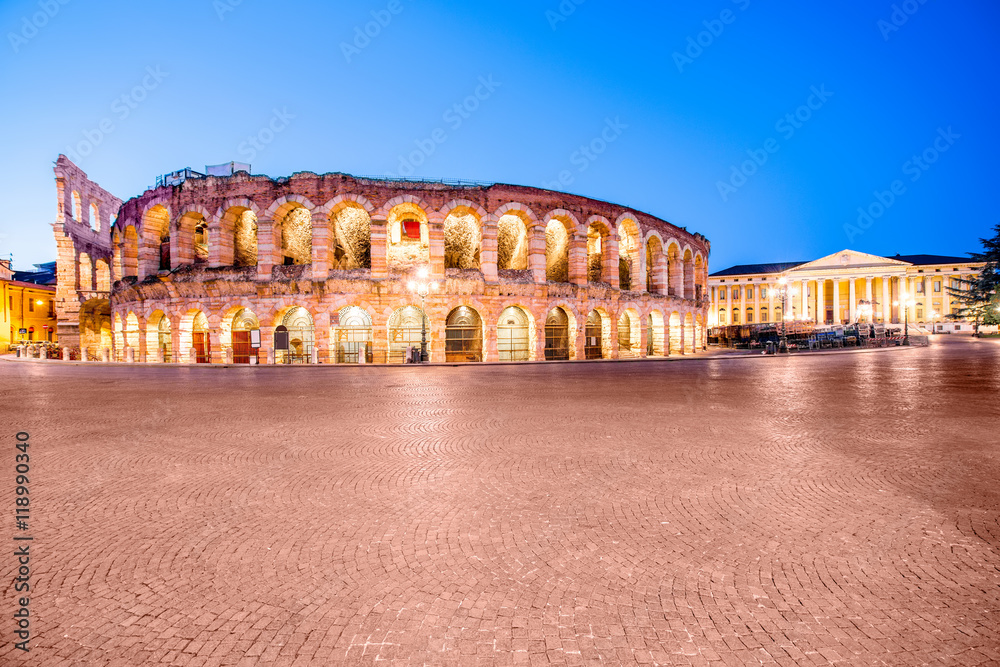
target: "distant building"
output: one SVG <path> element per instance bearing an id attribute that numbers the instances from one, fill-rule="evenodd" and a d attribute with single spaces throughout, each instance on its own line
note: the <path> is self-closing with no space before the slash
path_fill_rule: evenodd
<path id="1" fill-rule="evenodd" d="M 975 275 L 984 266 L 967 258 L 924 254 L 883 257 L 849 250 L 845 250 L 814 261 L 740 265 L 710 274 L 709 279 L 711 305 L 709 315 L 709 326 L 777 322 L 783 319 L 811 321 L 820 324 L 836 324 L 857 322 L 900 323 L 904 321 L 904 302 L 910 300 L 908 319 L 910 323 L 931 323 L 943 320 L 960 306 L 950 297 L 947 287 L 960 285 L 957 280 Z M 787 317 L 783 310 L 782 286 L 786 289 Z"/>
<path id="2" fill-rule="evenodd" d="M 10 346 L 21 341 L 56 341 L 56 316 L 55 303 L 56 287 L 55 262 L 36 265 L 36 271 L 14 271 L 9 260 L 0 260 L 0 296 L 2 300 L 0 307 L 0 353 L 6 353 Z"/>

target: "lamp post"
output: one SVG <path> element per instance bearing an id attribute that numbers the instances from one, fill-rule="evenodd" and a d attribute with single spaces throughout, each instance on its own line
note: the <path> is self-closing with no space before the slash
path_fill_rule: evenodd
<path id="1" fill-rule="evenodd" d="M 917 303 L 905 292 L 901 294 L 901 300 L 892 302 L 894 306 L 902 306 L 904 310 L 904 332 L 903 345 L 909 345 L 908 322 L 908 312 L 910 307 L 916 305 Z"/>
<path id="2" fill-rule="evenodd" d="M 781 330 L 779 346 L 779 351 L 787 352 L 788 348 L 787 337 L 787 322 L 789 318 L 787 303 L 787 298 L 789 294 L 788 282 L 786 277 L 783 276 L 778 279 L 780 295 L 782 306 L 782 315 Z M 791 293 L 795 295 L 796 291 L 792 288 Z"/>
<path id="3" fill-rule="evenodd" d="M 418 280 L 413 280 L 409 281 L 408 286 L 410 291 L 420 296 L 421 300 L 421 362 L 428 362 L 427 345 L 427 334 L 426 327 L 427 319 L 425 309 L 425 300 L 427 295 L 438 288 L 438 283 L 427 280 L 428 275 L 428 271 L 426 267 L 421 267 L 417 273 Z"/>

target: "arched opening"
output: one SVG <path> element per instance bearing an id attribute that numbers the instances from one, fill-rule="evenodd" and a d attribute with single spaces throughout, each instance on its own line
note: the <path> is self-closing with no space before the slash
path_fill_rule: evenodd
<path id="1" fill-rule="evenodd" d="M 159 351 L 163 352 L 163 363 L 170 363 L 173 359 L 172 333 L 170 320 L 163 311 L 157 310 L 148 318 L 145 335 L 146 339 L 147 361 L 153 362 L 158 361 Z"/>
<path id="2" fill-rule="evenodd" d="M 257 363 L 259 359 L 259 347 L 255 348 L 253 344 L 255 337 L 259 345 L 260 328 L 259 320 L 253 311 L 242 307 L 233 317 L 231 323 L 231 338 L 234 364 L 244 364 Z"/>
<path id="3" fill-rule="evenodd" d="M 640 341 L 639 320 L 635 313 L 629 310 L 625 310 L 621 314 L 618 321 L 618 328 L 619 358 L 631 358 L 640 356 Z"/>
<path id="4" fill-rule="evenodd" d="M 78 288 L 82 291 L 94 291 L 93 274 L 91 260 L 87 253 L 80 253 L 78 259 Z"/>
<path id="5" fill-rule="evenodd" d="M 718 315 L 719 326 L 725 326 L 728 324 L 727 315 L 727 308 L 720 308 Z"/>
<path id="6" fill-rule="evenodd" d="M 528 268 L 528 257 L 529 251 L 528 228 L 525 220 L 518 215 L 511 213 L 501 216 L 497 224 L 497 270 L 524 270 Z"/>
<path id="7" fill-rule="evenodd" d="M 658 311 L 652 311 L 647 318 L 647 356 L 654 357 L 661 357 L 666 355 L 664 335 L 664 319 L 662 314 Z"/>
<path id="8" fill-rule="evenodd" d="M 689 248 L 684 251 L 683 261 L 684 279 L 684 284 L 683 297 L 687 299 L 693 299 L 695 295 L 695 285 L 694 256 Z"/>
<path id="9" fill-rule="evenodd" d="M 682 335 L 681 318 L 678 312 L 674 312 L 670 314 L 669 327 L 669 354 L 683 354 L 682 341 Z"/>
<path id="10" fill-rule="evenodd" d="M 97 232 L 100 232 L 101 228 L 98 204 L 91 202 L 89 209 L 89 222 L 91 229 Z"/>
<path id="11" fill-rule="evenodd" d="M 683 267 L 681 262 L 680 249 L 676 244 L 671 243 L 668 248 L 667 252 L 668 272 L 668 295 L 679 298 L 683 297 L 684 290 L 683 285 Z"/>
<path id="12" fill-rule="evenodd" d="M 630 290 L 637 289 L 638 285 L 634 284 L 640 264 L 640 254 L 641 246 L 638 226 L 633 219 L 625 219 L 618 226 L 619 244 L 619 285 L 621 290 Z"/>
<path id="13" fill-rule="evenodd" d="M 444 223 L 445 244 L 444 255 L 446 269 L 481 269 L 480 259 L 481 253 L 481 226 L 479 218 L 476 213 L 467 207 L 459 206 L 450 212 Z"/>
<path id="14" fill-rule="evenodd" d="M 96 288 L 98 291 L 109 292 L 111 288 L 111 276 L 109 264 L 106 260 L 98 259 L 95 263 Z"/>
<path id="15" fill-rule="evenodd" d="M 126 347 L 133 349 L 134 361 L 141 361 L 140 356 L 140 343 L 141 333 L 137 316 L 131 312 L 126 316 L 125 323 L 124 340 Z"/>
<path id="16" fill-rule="evenodd" d="M 211 363 L 211 343 L 209 329 L 209 324 L 207 318 L 203 312 L 199 311 L 193 316 L 191 333 L 192 339 L 192 346 L 196 352 L 196 363 Z"/>
<path id="17" fill-rule="evenodd" d="M 517 306 L 509 306 L 502 312 L 497 324 L 497 343 L 499 361 L 526 361 L 530 359 L 530 321 L 526 312 Z"/>
<path id="18" fill-rule="evenodd" d="M 699 301 L 703 300 L 707 295 L 707 286 L 706 282 L 707 276 L 707 267 L 700 253 L 694 257 L 694 298 Z"/>
<path id="19" fill-rule="evenodd" d="M 332 214 L 330 226 L 334 241 L 331 259 L 331 268 L 337 270 L 347 270 L 371 267 L 371 221 L 366 209 L 352 202 L 344 204 Z"/>
<path id="20" fill-rule="evenodd" d="M 176 256 L 171 258 L 176 265 L 189 265 L 198 263 L 200 254 L 207 263 L 208 256 L 208 241 L 207 226 L 204 216 L 197 211 L 186 211 L 178 220 L 176 224 L 176 233 L 177 237 L 172 252 L 176 252 Z M 200 234 L 201 247 L 199 247 L 199 230 Z"/>
<path id="21" fill-rule="evenodd" d="M 550 282 L 569 282 L 569 256 L 570 234 L 565 221 L 558 219 L 553 219 L 546 225 L 546 280 Z"/>
<path id="22" fill-rule="evenodd" d="M 338 324 L 334 329 L 332 338 L 334 347 L 334 363 L 359 363 L 363 354 L 366 363 L 371 363 L 373 359 L 372 332 L 372 320 L 367 311 L 357 306 L 347 306 L 339 310 Z"/>
<path id="23" fill-rule="evenodd" d="M 695 315 L 694 338 L 693 340 L 694 344 L 695 351 L 702 349 L 704 337 L 704 324 L 702 314 Z"/>
<path id="24" fill-rule="evenodd" d="M 138 235 L 134 226 L 129 225 L 124 231 L 124 237 L 122 253 L 122 277 L 132 276 L 133 277 L 138 276 L 138 257 L 139 250 Z"/>
<path id="25" fill-rule="evenodd" d="M 663 265 L 665 261 L 662 245 L 659 238 L 655 236 L 651 236 L 647 241 L 646 246 L 646 289 L 649 293 L 656 294 L 663 294 L 664 290 L 663 277 Z"/>
<path id="26" fill-rule="evenodd" d="M 169 214 L 166 208 L 160 205 L 152 206 L 144 215 L 142 225 L 142 251 L 143 266 L 140 275 L 143 277 L 154 274 L 158 271 L 171 269 L 170 228 Z M 128 244 L 128 232 L 126 228 L 126 247 Z"/>
<path id="27" fill-rule="evenodd" d="M 545 326 L 545 359 L 549 361 L 570 360 L 570 353 L 569 316 L 563 308 L 555 307 L 547 314 Z"/>
<path id="28" fill-rule="evenodd" d="M 312 263 L 312 219 L 310 211 L 299 204 L 297 204 L 276 221 L 280 236 L 281 260 L 282 265 L 305 265 Z"/>
<path id="29" fill-rule="evenodd" d="M 602 223 L 593 223 L 588 226 L 587 245 L 587 274 L 589 283 L 607 283 L 604 269 L 606 262 L 606 253 L 608 249 L 608 243 L 609 231 Z"/>
<path id="30" fill-rule="evenodd" d="M 208 262 L 209 258 L 209 242 L 208 225 L 203 219 L 196 223 L 194 230 L 194 260 L 195 264 L 204 264 Z"/>
<path id="31" fill-rule="evenodd" d="M 603 320 L 601 314 L 596 310 L 592 310 L 588 316 L 585 327 L 585 359 L 600 359 L 604 358 L 604 343 Z"/>
<path id="32" fill-rule="evenodd" d="M 387 261 L 389 269 L 408 270 L 416 266 L 429 264 L 429 231 L 427 213 L 419 206 L 410 202 L 404 202 L 393 207 L 387 218 L 388 237 L 387 252 Z"/>
<path id="33" fill-rule="evenodd" d="M 288 350 L 275 350 L 275 363 L 282 364 L 303 364 L 310 363 L 314 345 L 314 324 L 312 314 L 302 306 L 296 306 L 289 309 L 282 318 L 280 326 L 284 326 L 288 336 Z"/>
<path id="34" fill-rule="evenodd" d="M 90 360 L 100 360 L 103 348 L 112 348 L 112 325 L 110 301 L 106 299 L 91 299 L 84 302 L 81 306 L 79 314 L 79 324 L 81 357 Z"/>
<path id="35" fill-rule="evenodd" d="M 407 347 L 420 349 L 424 330 L 430 335 L 430 324 L 428 318 L 421 308 L 414 306 L 406 306 L 396 310 L 390 318 L 388 326 L 389 350 L 388 363 L 405 363 Z M 428 355 L 431 351 L 430 341 L 428 339 Z"/>
<path id="36" fill-rule="evenodd" d="M 691 313 L 687 313 L 684 318 L 684 346 L 686 354 L 693 354 L 695 351 L 695 334 L 694 319 Z"/>
<path id="37" fill-rule="evenodd" d="M 82 201 L 79 192 L 75 191 L 72 191 L 71 196 L 71 217 L 78 222 L 83 222 L 82 213 Z"/>
<path id="38" fill-rule="evenodd" d="M 218 259 L 219 264 L 223 266 L 230 264 L 235 267 L 252 267 L 258 264 L 258 224 L 256 215 L 251 209 L 241 206 L 232 206 L 225 211 L 220 220 L 219 234 L 224 239 L 232 239 L 232 255 L 229 254 L 229 249 L 225 243 L 220 243 Z"/>
<path id="39" fill-rule="evenodd" d="M 459 306 L 449 313 L 446 323 L 446 362 L 482 362 L 483 325 L 481 317 L 476 310 L 467 306 Z"/>

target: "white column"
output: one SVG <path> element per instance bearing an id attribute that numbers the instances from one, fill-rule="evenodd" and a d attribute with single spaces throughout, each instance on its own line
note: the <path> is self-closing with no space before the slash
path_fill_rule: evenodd
<path id="1" fill-rule="evenodd" d="M 842 324 L 840 306 L 840 280 L 836 278 L 832 278 L 833 288 L 833 309 L 834 311 L 833 324 Z"/>
<path id="2" fill-rule="evenodd" d="M 747 321 L 745 313 L 746 311 L 746 285 L 743 285 L 741 289 L 740 300 L 740 323 L 745 325 Z"/>
<path id="3" fill-rule="evenodd" d="M 816 313 L 815 320 L 817 324 L 825 324 L 826 307 L 825 306 L 825 278 L 817 278 L 816 283 Z"/>
<path id="4" fill-rule="evenodd" d="M 733 284 L 730 284 L 727 289 L 727 298 L 726 302 L 727 306 L 727 324 L 732 324 L 733 322 L 732 310 L 733 296 L 732 292 L 733 288 Z"/>
<path id="5" fill-rule="evenodd" d="M 758 282 L 754 284 L 754 322 L 761 322 L 760 315 L 760 290 L 763 284 Z"/>
<path id="6" fill-rule="evenodd" d="M 891 320 L 891 308 L 892 308 L 890 292 L 890 276 L 882 276 L 882 302 L 881 306 L 882 318 L 881 320 L 883 324 L 888 324 Z"/>
<path id="7" fill-rule="evenodd" d="M 853 323 L 856 318 L 856 308 L 857 304 L 856 297 L 856 279 L 852 276 L 849 281 L 849 312 L 848 319 L 849 323 Z"/>
<path id="8" fill-rule="evenodd" d="M 767 286 L 768 291 L 767 295 L 768 301 L 768 321 L 774 321 L 774 296 L 775 288 L 774 284 L 769 283 Z"/>
<path id="9" fill-rule="evenodd" d="M 947 315 L 951 313 L 951 296 L 949 291 L 949 287 L 954 276 L 949 275 L 949 276 L 942 277 L 942 316 Z"/>

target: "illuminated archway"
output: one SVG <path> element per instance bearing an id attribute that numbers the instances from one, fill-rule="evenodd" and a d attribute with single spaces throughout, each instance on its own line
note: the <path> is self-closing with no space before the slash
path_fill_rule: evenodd
<path id="1" fill-rule="evenodd" d="M 483 358 L 483 321 L 476 310 L 467 306 L 459 306 L 449 313 L 446 323 L 446 362 L 481 362 Z"/>

